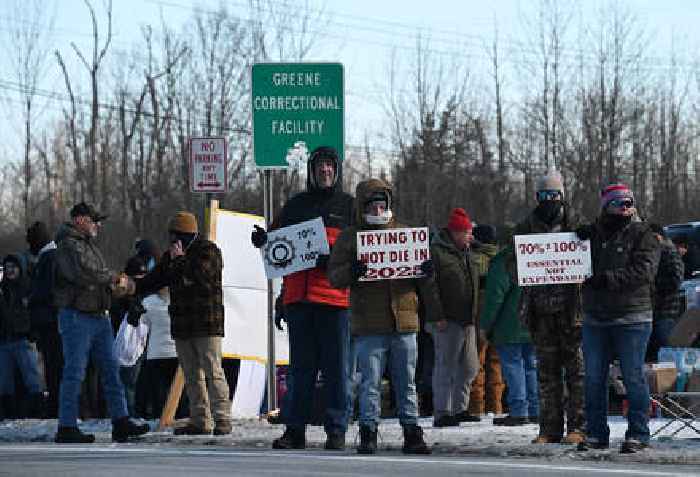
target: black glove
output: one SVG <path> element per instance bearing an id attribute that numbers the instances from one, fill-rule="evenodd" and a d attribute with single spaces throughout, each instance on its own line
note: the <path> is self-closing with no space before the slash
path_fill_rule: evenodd
<path id="1" fill-rule="evenodd" d="M 423 274 L 425 278 L 430 278 L 434 275 L 435 271 L 435 269 L 434 264 L 432 260 L 425 260 L 427 261 L 423 261 L 420 265 L 420 269 Z"/>
<path id="2" fill-rule="evenodd" d="M 367 273 L 368 268 L 367 264 L 356 259 L 352 264 L 351 269 L 352 277 L 354 281 L 357 281 Z"/>
<path id="3" fill-rule="evenodd" d="M 275 315 L 274 322 L 277 329 L 284 332 L 284 329 L 281 323 L 283 321 L 287 321 L 284 315 L 284 306 L 281 293 L 275 301 Z"/>
<path id="4" fill-rule="evenodd" d="M 320 269 L 325 271 L 327 269 L 329 260 L 330 259 L 330 255 L 322 254 L 317 256 L 316 263 L 316 267 Z"/>
<path id="5" fill-rule="evenodd" d="M 146 311 L 142 304 L 140 300 L 135 300 L 129 305 L 126 317 L 127 323 L 135 327 L 139 325 L 140 318 Z"/>
<path id="6" fill-rule="evenodd" d="M 607 277 L 605 274 L 597 274 L 599 275 L 594 275 L 590 277 L 584 281 L 584 285 L 588 285 L 595 290 L 598 290 L 606 288 L 608 284 Z"/>
<path id="7" fill-rule="evenodd" d="M 590 239 L 592 235 L 593 229 L 591 225 L 585 225 L 578 227 L 575 232 L 577 236 L 580 240 L 586 240 Z"/>
<path id="8" fill-rule="evenodd" d="M 251 234 L 251 241 L 254 247 L 259 248 L 265 245 L 267 241 L 267 232 L 261 227 L 257 225 L 254 225 L 254 230 Z"/>

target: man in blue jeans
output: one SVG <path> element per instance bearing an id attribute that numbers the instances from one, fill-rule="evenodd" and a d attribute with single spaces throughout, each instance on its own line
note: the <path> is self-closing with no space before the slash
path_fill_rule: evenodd
<path id="1" fill-rule="evenodd" d="M 125 442 L 131 437 L 146 433 L 149 429 L 147 424 L 139 425 L 129 420 L 124 389 L 119 378 L 119 366 L 113 351 L 113 332 L 108 312 L 112 293 L 126 293 L 128 282 L 126 277 L 109 270 L 104 259 L 95 242 L 101 221 L 107 217 L 100 214 L 90 205 L 82 202 L 71 208 L 71 222 L 64 224 L 56 253 L 56 266 L 54 290 L 54 304 L 59 309 L 58 324 L 64 351 L 64 369 L 60 388 L 58 429 L 55 438 L 56 443 L 92 443 L 95 439 L 94 435 L 82 433 L 77 426 L 79 397 L 89 357 L 94 359 L 99 369 L 107 403 L 113 424 L 112 439 L 117 442 Z"/>
<path id="2" fill-rule="evenodd" d="M 587 427 L 585 441 L 579 444 L 579 450 L 602 449 L 609 447 L 609 428 L 607 422 L 609 365 L 615 357 L 619 358 L 629 405 L 627 417 L 628 427 L 620 453 L 632 453 L 648 448 L 650 437 L 648 425 L 650 397 L 643 366 L 646 350 L 652 327 L 653 286 L 660 258 L 660 244 L 648 224 L 638 221 L 632 191 L 624 184 L 611 184 L 603 190 L 601 196 L 601 215 L 594 224 L 576 229 L 580 239 L 590 239 L 593 275 L 584 282 L 583 293 L 584 324 L 583 329 L 583 348 L 585 364 L 585 392 Z"/>

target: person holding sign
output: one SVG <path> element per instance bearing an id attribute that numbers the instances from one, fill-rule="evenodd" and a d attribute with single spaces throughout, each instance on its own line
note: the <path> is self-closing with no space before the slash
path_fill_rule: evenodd
<path id="1" fill-rule="evenodd" d="M 583 441 L 585 425 L 584 408 L 584 369 L 581 345 L 581 332 L 582 320 L 579 284 L 558 284 L 523 287 L 523 311 L 537 354 L 540 395 L 539 435 L 533 443 L 559 443 L 576 444 Z M 568 204 L 564 200 L 564 189 L 561 175 L 556 171 L 550 171 L 537 181 L 536 199 L 538 204 L 531 215 L 516 227 L 514 234 L 519 235 L 567 232 L 573 232 L 577 225 Z M 502 421 L 497 418 L 493 424 L 509 424 L 507 417 Z M 565 412 L 567 433 L 564 437 L 564 416 Z M 564 383 L 568 391 L 568 402 L 565 398 Z M 565 371 L 565 381 L 561 378 Z"/>
<path id="2" fill-rule="evenodd" d="M 459 426 L 459 422 L 469 422 L 480 421 L 479 416 L 473 416 L 468 413 L 471 383 L 478 373 L 480 365 L 477 350 L 476 333 L 474 324 L 478 311 L 479 281 L 479 272 L 469 255 L 470 244 L 473 239 L 472 231 L 473 227 L 469 215 L 461 208 L 456 208 L 451 212 L 448 224 L 433 238 L 431 246 L 431 255 L 435 270 L 436 300 L 441 306 L 433 308 L 443 313 L 426 314 L 427 330 L 433 337 L 435 352 L 433 375 L 433 391 L 434 427 Z"/>
<path id="3" fill-rule="evenodd" d="M 633 192 L 625 184 L 613 184 L 606 187 L 601 193 L 601 214 L 594 224 L 580 227 L 576 232 L 580 239 L 590 239 L 593 275 L 584 282 L 583 293 L 584 324 L 583 329 L 583 349 L 585 360 L 586 415 L 587 419 L 586 440 L 579 445 L 579 450 L 600 449 L 609 447 L 609 428 L 607 423 L 609 366 L 613 359 L 619 358 L 629 406 L 627 415 L 628 427 L 620 453 L 633 453 L 648 447 L 650 438 L 648 422 L 650 399 L 644 368 L 645 354 L 652 328 L 653 314 L 653 293 L 661 252 L 660 244 L 649 224 L 635 220 L 636 214 Z"/>
<path id="4" fill-rule="evenodd" d="M 415 373 L 417 354 L 416 334 L 418 330 L 418 290 L 424 298 L 427 311 L 432 312 L 431 306 L 432 262 L 426 261 L 418 265 L 422 277 L 383 279 L 377 275 L 373 281 L 366 278 L 368 266 L 358 258 L 358 232 L 370 230 L 384 231 L 403 227 L 394 220 L 391 208 L 391 187 L 382 180 L 371 179 L 358 184 L 356 191 L 356 210 L 358 225 L 345 230 L 337 240 L 331 254 L 328 273 L 331 284 L 340 289 L 350 286 L 351 327 L 361 380 L 359 393 L 360 411 L 360 442 L 357 452 L 361 454 L 374 454 L 377 449 L 377 428 L 380 415 L 380 381 L 388 358 L 398 410 L 398 416 L 404 432 L 403 452 L 409 454 L 428 454 L 432 451 L 425 443 L 422 430 L 418 423 L 417 401 L 415 383 Z M 378 232 L 377 236 L 386 236 Z"/>
<path id="5" fill-rule="evenodd" d="M 325 449 L 344 449 L 347 426 L 349 319 L 349 293 L 347 289 L 336 289 L 330 285 L 326 272 L 329 255 L 319 255 L 315 267 L 286 275 L 283 279 L 283 314 L 287 322 L 289 332 L 291 387 L 287 404 L 286 429 L 282 437 L 273 441 L 273 449 L 305 449 L 305 426 L 309 421 L 318 371 L 323 372 L 326 410 L 324 427 L 327 435 Z M 274 229 L 288 226 L 321 217 L 331 249 L 342 230 L 353 223 L 353 197 L 342 191 L 342 164 L 334 148 L 320 147 L 311 152 L 307 167 L 307 191 L 299 193 L 288 201 L 273 224 Z M 261 249 L 267 242 L 267 233 L 260 227 L 251 234 L 252 245 Z"/>

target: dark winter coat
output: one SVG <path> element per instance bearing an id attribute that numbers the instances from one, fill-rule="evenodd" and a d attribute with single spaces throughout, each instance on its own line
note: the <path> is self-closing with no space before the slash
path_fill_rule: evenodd
<path id="1" fill-rule="evenodd" d="M 654 321 L 669 319 L 677 319 L 683 311 L 682 306 L 683 306 L 680 288 L 684 275 L 684 265 L 682 259 L 675 246 L 669 239 L 663 239 L 660 243 L 661 251 L 658 269 L 654 283 L 654 301 L 653 303 Z"/>
<path id="2" fill-rule="evenodd" d="M 31 326 L 28 306 L 29 288 L 29 283 L 28 279 L 25 275 L 25 263 L 15 256 L 20 264 L 20 277 L 14 280 L 9 280 L 5 277 L 0 284 L 0 342 L 9 342 L 21 339 L 26 338 L 30 335 Z"/>
<path id="3" fill-rule="evenodd" d="M 222 277 L 223 262 L 221 252 L 215 243 L 202 239 L 196 239 L 188 247 L 184 256 L 171 259 L 169 253 L 165 253 L 156 267 L 143 278 L 135 280 L 137 295 L 144 296 L 154 293 L 166 286 L 170 288 L 171 303 L 168 308 L 171 319 L 171 334 L 174 339 L 186 339 L 213 336 L 224 336 L 224 315 Z"/>
<path id="4" fill-rule="evenodd" d="M 56 253 L 55 244 L 52 242 L 39 253 L 38 259 L 33 269 L 31 277 L 31 289 L 29 299 L 29 306 L 31 317 L 32 326 L 43 326 L 51 323 L 55 323 L 57 318 L 57 311 L 55 306 L 53 293 L 54 285 L 55 261 Z"/>
<path id="5" fill-rule="evenodd" d="M 55 257 L 56 266 L 55 283 L 53 289 L 53 303 L 58 308 L 72 308 L 87 314 L 102 315 L 110 308 L 111 300 L 110 284 L 116 281 L 116 273 L 108 268 L 106 261 L 92 238 L 80 232 L 71 223 L 65 223 L 59 235 Z"/>
<path id="6" fill-rule="evenodd" d="M 357 232 L 361 230 L 400 228 L 405 227 L 394 220 L 383 226 L 365 224 L 362 214 L 362 205 L 373 193 L 384 192 L 391 196 L 391 187 L 383 181 L 376 179 L 371 179 L 358 184 L 356 194 L 356 215 L 358 226 L 353 226 L 346 229 L 339 236 L 332 251 L 328 268 L 328 276 L 332 285 L 338 288 L 350 287 L 351 328 L 353 335 L 367 335 L 386 334 L 395 332 L 404 333 L 417 332 L 419 328 L 418 313 L 418 292 L 427 299 L 424 303 L 428 317 L 435 312 L 432 308 L 434 300 L 429 299 L 434 292 L 432 278 L 386 280 L 355 282 L 352 275 L 352 264 L 357 260 Z"/>
<path id="7" fill-rule="evenodd" d="M 474 324 L 478 311 L 479 287 L 479 274 L 477 268 L 471 259 L 467 251 L 460 251 L 456 246 L 447 229 L 443 229 L 433 239 L 430 250 L 435 270 L 434 278 L 436 287 L 435 299 L 439 301 L 442 315 L 426 314 L 426 321 L 431 322 L 443 319 L 457 323 L 463 326 Z"/>
<path id="8" fill-rule="evenodd" d="M 661 247 L 655 235 L 646 222 L 632 222 L 616 231 L 611 231 L 600 218 L 591 229 L 591 251 L 594 276 L 604 275 L 605 287 L 594 288 L 589 282 L 583 286 L 583 308 L 585 313 L 593 315 L 597 320 L 615 319 L 628 314 L 652 311 L 653 286 L 657 272 Z"/>

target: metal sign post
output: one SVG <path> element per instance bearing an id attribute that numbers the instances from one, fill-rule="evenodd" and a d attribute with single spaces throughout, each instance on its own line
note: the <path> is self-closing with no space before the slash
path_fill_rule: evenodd
<path id="1" fill-rule="evenodd" d="M 272 279 L 267 279 L 267 299 L 268 311 L 267 315 L 268 327 L 268 358 L 267 375 L 268 389 L 267 393 L 268 397 L 268 413 L 277 409 L 276 367 L 275 356 L 275 341 L 274 304 L 275 300 Z M 264 175 L 264 212 L 266 229 L 269 230 L 273 220 L 273 194 L 272 171 L 270 168 L 263 171 Z"/>

